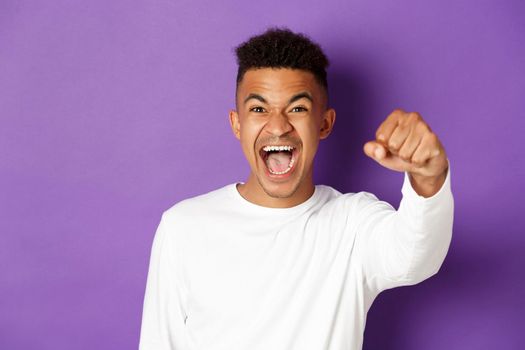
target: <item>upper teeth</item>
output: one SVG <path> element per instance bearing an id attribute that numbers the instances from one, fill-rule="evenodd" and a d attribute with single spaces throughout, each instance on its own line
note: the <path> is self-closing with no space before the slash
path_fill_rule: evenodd
<path id="1" fill-rule="evenodd" d="M 295 147 L 291 146 L 266 146 L 262 149 L 266 152 L 271 151 L 290 151 Z"/>

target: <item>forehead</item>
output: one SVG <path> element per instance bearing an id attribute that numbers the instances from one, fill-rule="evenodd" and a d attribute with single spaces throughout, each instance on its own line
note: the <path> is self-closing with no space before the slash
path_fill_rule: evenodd
<path id="1" fill-rule="evenodd" d="M 239 86 L 238 93 L 241 102 L 245 97 L 252 93 L 257 93 L 263 95 L 270 102 L 274 102 L 278 103 L 288 99 L 290 95 L 300 92 L 307 91 L 314 97 L 314 102 L 320 95 L 321 91 L 314 75 L 310 72 L 303 70 L 284 68 L 262 68 L 258 69 L 251 69 L 246 71 Z"/>

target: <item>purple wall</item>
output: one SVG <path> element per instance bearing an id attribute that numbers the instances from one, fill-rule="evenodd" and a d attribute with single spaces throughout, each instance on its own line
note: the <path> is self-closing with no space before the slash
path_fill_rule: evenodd
<path id="1" fill-rule="evenodd" d="M 324 48 L 332 63 L 329 72 L 330 95 L 338 116 L 334 133 L 321 146 L 316 163 L 315 182 L 329 184 L 344 192 L 369 191 L 397 206 L 401 197 L 402 174 L 382 168 L 362 152 L 362 146 L 394 107 L 420 112 L 441 139 L 451 161 L 452 183 L 456 206 L 453 243 L 440 273 L 418 285 L 385 291 L 377 299 L 368 316 L 364 348 L 389 350 L 486 349 L 517 349 L 523 347 L 525 268 L 524 207 L 524 179 L 525 73 L 525 7 L 523 1 L 415 1 L 267 1 L 250 4 L 238 1 L 38 1 L 2 0 L 0 6 L 0 349 L 136 349 L 151 243 L 161 212 L 180 200 L 247 178 L 248 166 L 228 124 L 228 110 L 234 106 L 235 61 L 232 48 L 270 25 L 283 25 L 309 35 Z"/>

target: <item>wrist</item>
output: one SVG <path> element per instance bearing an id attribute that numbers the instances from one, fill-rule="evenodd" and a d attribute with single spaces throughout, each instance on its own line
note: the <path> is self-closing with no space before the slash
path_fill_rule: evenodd
<path id="1" fill-rule="evenodd" d="M 440 174 L 436 176 L 424 176 L 424 175 L 408 173 L 410 182 L 413 188 L 417 194 L 426 198 L 430 197 L 437 193 L 442 186 L 445 181 L 448 169 L 448 167 Z"/>

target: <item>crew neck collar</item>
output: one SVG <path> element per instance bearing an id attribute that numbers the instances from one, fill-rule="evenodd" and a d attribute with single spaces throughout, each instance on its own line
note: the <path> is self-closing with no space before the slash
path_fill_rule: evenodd
<path id="1" fill-rule="evenodd" d="M 237 182 L 229 185 L 229 191 L 235 199 L 243 208 L 252 212 L 257 213 L 276 215 L 290 215 L 290 214 L 303 211 L 311 207 L 317 200 L 320 194 L 319 186 L 314 185 L 314 193 L 305 201 L 292 207 L 282 208 L 275 208 L 262 206 L 251 202 L 244 198 L 239 192 L 237 188 L 237 184 L 245 184 L 242 182 Z"/>

